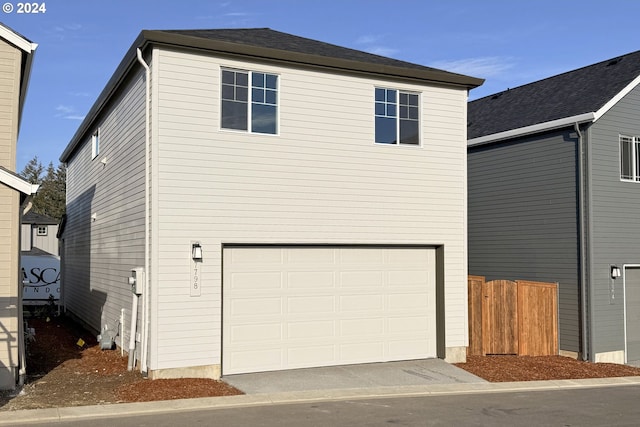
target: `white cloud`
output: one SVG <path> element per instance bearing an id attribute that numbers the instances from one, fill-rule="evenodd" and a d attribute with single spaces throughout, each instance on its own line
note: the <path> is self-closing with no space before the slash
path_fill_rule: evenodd
<path id="1" fill-rule="evenodd" d="M 76 110 L 73 107 L 69 106 L 62 105 L 60 104 L 54 109 L 58 112 L 62 114 L 67 114 L 72 112 Z"/>
<path id="2" fill-rule="evenodd" d="M 363 35 L 358 38 L 355 43 L 358 44 L 369 44 L 374 43 L 381 38 L 380 36 L 368 35 Z"/>
<path id="3" fill-rule="evenodd" d="M 83 120 L 86 116 L 77 114 L 75 107 L 59 104 L 54 110 L 58 113 L 53 116 L 59 118 L 70 120 Z"/>
<path id="4" fill-rule="evenodd" d="M 449 61 L 437 61 L 429 64 L 429 66 L 451 72 L 474 76 L 484 78 L 499 76 L 514 66 L 514 62 L 512 58 L 504 57 L 482 57 L 478 58 L 471 58 Z"/>

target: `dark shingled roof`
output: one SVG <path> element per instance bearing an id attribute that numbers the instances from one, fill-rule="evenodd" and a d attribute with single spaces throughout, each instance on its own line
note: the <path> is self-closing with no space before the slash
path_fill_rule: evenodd
<path id="1" fill-rule="evenodd" d="M 638 51 L 592 65 L 488 96 L 468 103 L 468 139 L 481 137 L 587 113 L 596 112 L 640 75 L 640 51 Z"/>
<path id="2" fill-rule="evenodd" d="M 271 49 L 276 49 L 291 52 L 316 55 L 331 58 L 336 58 L 361 62 L 422 70 L 441 71 L 437 69 L 373 54 L 285 33 L 266 28 L 255 28 L 251 29 L 219 29 L 197 30 L 167 30 L 161 32 L 172 34 L 177 34 L 204 39 L 216 40 Z"/>
<path id="3" fill-rule="evenodd" d="M 33 212 L 34 211 L 29 211 L 23 216 L 22 221 L 23 224 L 51 225 L 57 225 L 59 221 L 46 215 L 41 214 Z"/>

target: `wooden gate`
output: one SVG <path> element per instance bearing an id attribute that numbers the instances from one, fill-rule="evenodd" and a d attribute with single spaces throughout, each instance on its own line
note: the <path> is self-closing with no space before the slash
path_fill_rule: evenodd
<path id="1" fill-rule="evenodd" d="M 469 340 L 468 355 L 507 354 L 528 355 L 533 356 L 558 354 L 557 284 L 527 281 L 495 280 L 487 283 L 482 276 L 469 276 L 468 282 L 469 296 Z"/>

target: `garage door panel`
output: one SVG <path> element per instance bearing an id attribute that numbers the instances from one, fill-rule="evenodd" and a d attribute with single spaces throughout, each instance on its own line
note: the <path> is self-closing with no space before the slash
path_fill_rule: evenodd
<path id="1" fill-rule="evenodd" d="M 377 295 L 355 295 L 344 295 L 339 297 L 340 308 L 340 312 L 346 313 L 350 312 L 375 311 L 380 311 L 384 309 L 384 297 Z"/>
<path id="2" fill-rule="evenodd" d="M 316 339 L 320 338 L 331 339 L 335 334 L 335 322 L 330 320 L 320 320 L 316 321 L 310 321 L 288 322 L 287 325 L 287 338 L 291 340 Z"/>
<path id="3" fill-rule="evenodd" d="M 309 296 L 307 297 L 289 297 L 286 299 L 287 303 L 287 313 L 293 313 L 291 314 L 302 313 L 311 315 L 315 313 L 331 313 L 335 312 L 335 296 Z"/>
<path id="4" fill-rule="evenodd" d="M 307 346 L 290 348 L 287 352 L 287 364 L 291 369 L 302 368 L 312 366 L 325 366 L 329 365 L 336 360 L 335 353 L 335 346 L 333 345 L 316 346 L 310 345 L 305 345 Z"/>
<path id="5" fill-rule="evenodd" d="M 385 328 L 385 320 L 382 318 L 368 318 L 362 319 L 355 319 L 341 320 L 339 323 L 340 333 L 341 337 L 348 337 L 352 340 L 355 340 L 370 336 L 378 337 L 384 334 Z"/>
<path id="6" fill-rule="evenodd" d="M 231 301 L 231 314 L 236 317 L 245 316 L 251 316 L 274 315 L 282 313 L 282 301 L 280 298 L 270 297 L 265 297 L 261 298 L 238 298 Z"/>
<path id="7" fill-rule="evenodd" d="M 384 261 L 385 254 L 378 248 L 342 248 L 337 250 L 338 258 L 342 264 L 348 264 L 350 268 L 354 268 L 357 266 L 380 266 Z"/>
<path id="8" fill-rule="evenodd" d="M 379 288 L 383 287 L 385 280 L 384 273 L 380 271 L 348 271 L 340 273 L 339 287 L 347 289 L 354 288 L 373 288 L 371 287 Z"/>
<path id="9" fill-rule="evenodd" d="M 332 290 L 335 286 L 335 278 L 333 272 L 313 271 L 306 272 L 287 272 L 287 287 L 291 289 L 302 289 L 309 288 L 317 290 L 322 289 Z"/>
<path id="10" fill-rule="evenodd" d="M 315 267 L 325 265 L 329 266 L 335 264 L 335 252 L 333 248 L 308 248 L 304 251 L 292 251 L 288 249 L 283 249 L 285 252 L 285 256 L 288 265 L 292 268 L 298 268 L 308 266 Z"/>
<path id="11" fill-rule="evenodd" d="M 281 288 L 282 284 L 282 279 L 280 270 L 273 272 L 261 272 L 239 273 L 235 273 L 231 279 L 230 284 L 233 289 L 241 289 L 259 291 L 275 290 Z"/>
<path id="12" fill-rule="evenodd" d="M 389 285 L 395 287 L 414 287 L 423 288 L 424 283 L 431 281 L 431 278 L 429 272 L 417 270 L 407 270 L 400 271 L 389 271 Z"/>
<path id="13" fill-rule="evenodd" d="M 271 248 L 254 251 L 250 248 L 226 248 L 224 252 L 223 283 L 223 374 L 228 374 L 333 365 L 436 357 L 435 290 L 435 250 L 426 248 Z M 268 284 L 251 284 L 252 280 L 261 280 L 268 277 Z M 252 265 L 251 256 L 256 256 L 256 263 Z M 277 276 L 280 283 L 273 282 Z"/>
<path id="14" fill-rule="evenodd" d="M 392 311 L 420 309 L 431 310 L 435 310 L 435 303 L 428 293 L 413 293 L 406 293 L 390 295 L 388 298 L 388 308 Z"/>
<path id="15" fill-rule="evenodd" d="M 282 327 L 281 323 L 272 323 L 270 324 L 259 324 L 237 325 L 229 329 L 230 336 L 229 337 L 230 342 L 235 343 L 244 343 L 253 340 L 271 342 L 282 340 Z"/>

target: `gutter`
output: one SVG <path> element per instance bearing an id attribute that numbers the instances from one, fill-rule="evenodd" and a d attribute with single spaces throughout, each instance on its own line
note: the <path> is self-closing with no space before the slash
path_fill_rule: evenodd
<path id="1" fill-rule="evenodd" d="M 25 383 L 27 373 L 26 352 L 25 338 L 24 309 L 22 302 L 23 300 L 23 284 L 21 278 L 18 283 L 18 305 L 17 309 L 18 313 L 17 317 L 18 323 L 18 357 L 19 361 L 18 382 L 18 386 L 23 386 Z M 26 196 L 21 200 L 20 213 L 20 219 L 23 215 L 30 203 L 33 195 L 37 192 L 39 185 L 32 184 L 31 187 L 32 192 L 28 193 L 22 193 Z M 21 266 L 20 254 L 18 252 L 18 265 Z M 20 220 L 20 230 L 22 221 Z"/>
<path id="2" fill-rule="evenodd" d="M 145 68 L 145 245 L 145 254 L 144 267 L 145 271 L 142 322 L 141 372 L 146 375 L 148 371 L 148 351 L 149 329 L 150 318 L 149 311 L 150 286 L 149 261 L 150 252 L 149 248 L 150 234 L 149 214 L 150 210 L 150 191 L 149 187 L 150 181 L 149 177 L 150 167 L 149 155 L 150 151 L 150 95 L 151 91 L 150 84 L 151 70 L 142 55 L 142 52 L 139 47 L 136 51 L 138 62 Z"/>
<path id="3" fill-rule="evenodd" d="M 467 146 L 470 147 L 491 143 L 516 137 L 518 137 L 565 127 L 587 122 L 593 122 L 596 118 L 596 113 L 591 112 L 569 117 L 563 118 L 519 128 L 497 133 L 471 139 L 468 139 Z"/>
<path id="4" fill-rule="evenodd" d="M 580 130 L 579 123 L 575 122 L 574 128 L 578 136 L 578 160 L 577 164 L 578 170 L 578 184 L 579 188 L 578 197 L 578 220 L 580 221 L 579 234 L 580 261 L 580 269 L 579 273 L 581 310 L 580 309 L 581 337 L 580 343 L 581 349 L 581 359 L 585 361 L 589 359 L 590 354 L 589 350 L 590 336 L 590 331 L 588 328 L 588 321 L 589 315 L 588 306 L 587 265 L 588 267 L 587 242 L 587 235 L 586 224 L 587 220 L 585 208 L 585 188 L 586 180 L 584 152 L 584 138 Z"/>

